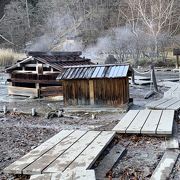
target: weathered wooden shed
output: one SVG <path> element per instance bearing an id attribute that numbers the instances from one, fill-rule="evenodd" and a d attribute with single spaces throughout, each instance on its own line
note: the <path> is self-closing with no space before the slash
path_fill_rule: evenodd
<path id="1" fill-rule="evenodd" d="M 121 106 L 127 104 L 129 101 L 129 85 L 128 76 L 131 76 L 132 70 L 129 65 L 111 64 L 113 65 L 89 65 L 69 67 L 65 67 L 63 73 L 56 78 L 63 83 L 63 87 L 64 91 L 63 90 L 64 104 L 67 105 L 85 105 L 116 106 Z"/>
<path id="2" fill-rule="evenodd" d="M 29 52 L 28 57 L 18 62 L 10 67 L 6 68 L 6 72 L 9 73 L 10 77 L 8 80 L 9 81 L 8 94 L 11 95 L 32 96 L 34 97 L 57 96 L 62 95 L 63 88 L 61 84 L 56 80 L 57 76 L 62 73 L 62 70 L 64 66 L 72 66 L 77 65 L 92 64 L 92 62 L 88 59 L 87 59 L 80 57 L 81 53 L 82 52 Z"/>

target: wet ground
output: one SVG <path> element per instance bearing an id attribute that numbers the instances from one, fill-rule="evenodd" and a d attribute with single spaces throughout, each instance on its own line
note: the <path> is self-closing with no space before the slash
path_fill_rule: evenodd
<path id="1" fill-rule="evenodd" d="M 15 176 L 6 175 L 2 173 L 2 169 L 4 168 L 49 138 L 54 135 L 62 129 L 102 130 L 111 130 L 125 114 L 119 112 L 111 113 L 104 112 L 102 113 L 89 113 L 87 112 L 71 113 L 64 112 L 64 117 L 47 119 L 45 114 L 52 109 L 63 109 L 63 103 L 61 99 L 52 100 L 48 99 L 33 99 L 18 97 L 9 97 L 7 94 L 7 87 L 5 80 L 7 76 L 3 74 L 0 74 L 0 111 L 5 104 L 11 112 L 6 115 L 0 114 L 0 179 L 15 179 Z M 127 153 L 116 165 L 113 169 L 111 176 L 122 179 L 144 179 L 148 180 L 163 154 L 165 138 L 161 138 L 138 136 L 124 136 L 120 135 L 117 137 L 120 144 L 127 148 Z M 130 86 L 130 95 L 134 100 L 134 104 L 130 109 L 144 109 L 145 104 L 149 102 L 162 97 L 167 88 L 163 87 L 160 88 L 160 92 L 154 96 L 146 100 L 144 99 L 144 95 L 154 87 L 149 86 Z M 179 73 L 165 72 L 161 72 L 157 75 L 158 79 L 179 77 Z M 29 112 L 35 107 L 39 115 L 35 117 L 29 115 L 25 115 L 19 112 Z M 177 164 L 173 171 L 172 177 L 180 178 L 178 171 L 180 167 L 178 159 Z M 13 113 L 11 109 L 16 108 L 18 112 Z"/>

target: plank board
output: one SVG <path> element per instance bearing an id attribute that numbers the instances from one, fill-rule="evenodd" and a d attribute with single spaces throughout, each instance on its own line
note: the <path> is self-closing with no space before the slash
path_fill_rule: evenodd
<path id="1" fill-rule="evenodd" d="M 42 171 L 51 163 L 55 160 L 69 148 L 78 140 L 85 134 L 86 134 L 86 131 L 83 131 L 77 130 L 75 131 L 51 149 L 40 157 L 35 161 L 23 170 L 23 174 L 41 174 Z M 58 172 L 57 170 L 56 172 Z"/>
<path id="2" fill-rule="evenodd" d="M 92 143 L 92 141 L 101 133 L 97 131 L 89 131 L 81 138 L 75 143 L 65 152 L 59 157 L 43 171 L 43 173 L 47 173 L 62 172 L 70 165 L 70 163 L 74 161 L 83 151 L 88 145 Z"/>
<path id="3" fill-rule="evenodd" d="M 179 110 L 180 108 L 180 99 L 179 101 L 168 107 L 167 109 L 174 110 Z"/>
<path id="4" fill-rule="evenodd" d="M 34 88 L 28 88 L 22 87 L 12 86 L 8 86 L 8 94 L 11 95 L 17 95 L 31 97 L 31 96 L 36 97 L 38 97 L 38 89 Z"/>
<path id="5" fill-rule="evenodd" d="M 96 180 L 95 174 L 94 170 L 77 170 L 73 175 L 73 180 Z"/>
<path id="6" fill-rule="evenodd" d="M 161 160 L 156 168 L 153 173 L 150 179 L 151 180 L 164 180 L 169 179 L 169 176 L 174 166 L 179 155 L 179 152 L 177 151 L 172 151 L 168 150 L 170 151 L 166 151 L 163 156 Z"/>
<path id="7" fill-rule="evenodd" d="M 149 110 L 143 110 L 141 111 L 140 111 L 136 117 L 130 125 L 126 131 L 126 133 L 140 133 L 140 131 L 147 119 L 151 111 Z"/>
<path id="8" fill-rule="evenodd" d="M 47 175 L 41 174 L 39 175 L 34 175 L 30 177 L 30 180 L 51 180 L 51 176 L 53 175 L 49 174 L 45 174 Z"/>
<path id="9" fill-rule="evenodd" d="M 90 168 L 97 159 L 101 153 L 111 141 L 115 135 L 115 132 L 109 131 L 103 131 L 81 154 L 75 159 L 65 171 L 70 171 L 76 168 L 77 167 L 86 169 Z"/>
<path id="10" fill-rule="evenodd" d="M 36 175 L 32 175 L 30 179 L 31 180 L 94 180 L 96 179 L 94 170 L 85 170 L 77 168 L 75 171 L 66 172 L 62 173 L 52 173 Z"/>
<path id="11" fill-rule="evenodd" d="M 152 110 L 146 122 L 142 128 L 141 131 L 142 134 L 154 134 L 156 133 L 156 129 L 160 119 L 162 112 L 162 110 L 154 110 L 153 112 Z"/>
<path id="12" fill-rule="evenodd" d="M 172 132 L 173 125 L 174 115 L 174 110 L 165 110 L 167 111 L 163 111 L 162 114 L 161 118 L 159 122 L 159 124 L 156 131 L 157 134 L 171 134 Z"/>
<path id="13" fill-rule="evenodd" d="M 126 152 L 126 150 L 122 145 L 118 144 L 116 144 L 108 153 L 102 160 L 98 165 L 95 170 L 96 178 L 99 179 L 103 179 L 105 178 L 107 173 L 114 167 L 115 163 L 121 159 Z"/>
<path id="14" fill-rule="evenodd" d="M 126 133 L 126 129 L 129 127 L 131 123 L 135 118 L 139 112 L 139 110 L 130 110 L 120 121 L 113 129 L 113 131 L 115 131 L 119 133 Z"/>
<path id="15" fill-rule="evenodd" d="M 167 101 L 157 106 L 156 107 L 156 108 L 160 109 L 164 109 L 163 110 L 168 108 L 170 106 L 177 102 L 179 100 L 177 98 L 174 98 L 170 99 Z"/>
<path id="16" fill-rule="evenodd" d="M 166 98 L 163 98 L 156 101 L 154 101 L 152 102 L 147 104 L 146 107 L 152 109 L 153 109 L 157 106 L 166 102 L 170 100 Z"/>
<path id="17" fill-rule="evenodd" d="M 159 109 L 166 110 L 164 109 L 171 110 L 176 110 L 180 109 L 180 98 L 176 97 L 172 97 L 174 96 L 172 95 L 167 96 L 172 98 L 163 98 L 159 100 L 155 101 L 152 102 L 146 105 L 147 108 L 154 109 Z M 179 94 L 178 91 L 177 94 Z"/>
<path id="18" fill-rule="evenodd" d="M 73 133 L 73 130 L 63 130 L 39 146 L 18 160 L 13 163 L 9 166 L 3 170 L 5 174 L 6 173 L 21 174 L 23 169 L 27 167 L 28 165 L 32 163 L 49 150 L 65 138 L 72 133 Z"/>

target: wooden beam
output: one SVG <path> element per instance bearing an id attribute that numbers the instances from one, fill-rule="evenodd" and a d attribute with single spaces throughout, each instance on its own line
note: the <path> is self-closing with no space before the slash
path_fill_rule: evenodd
<path id="1" fill-rule="evenodd" d="M 150 179 L 151 180 L 162 180 L 169 179 L 170 173 L 171 173 L 174 166 L 176 162 L 179 155 L 179 152 L 177 151 L 171 151 L 169 150 L 165 152 L 161 160 L 156 168 L 153 173 Z"/>
<path id="2" fill-rule="evenodd" d="M 12 86 L 8 86 L 8 94 L 11 95 L 17 95 L 30 97 L 31 96 L 38 97 L 38 90 L 35 88 L 30 88 L 20 87 Z"/>
<path id="3" fill-rule="evenodd" d="M 51 84 L 58 85 L 59 83 L 55 80 L 40 80 L 26 79 L 21 79 L 13 78 L 12 77 L 11 82 L 19 82 L 26 83 L 24 82 L 29 83 L 36 83 L 47 84 Z"/>
<path id="4" fill-rule="evenodd" d="M 90 104 L 93 105 L 94 105 L 94 85 L 93 80 L 89 80 L 89 86 L 90 100 Z"/>

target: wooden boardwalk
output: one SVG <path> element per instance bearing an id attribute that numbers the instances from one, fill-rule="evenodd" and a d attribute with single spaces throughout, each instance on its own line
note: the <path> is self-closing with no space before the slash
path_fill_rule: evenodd
<path id="1" fill-rule="evenodd" d="M 173 110 L 178 111 L 180 108 L 180 98 L 162 98 L 162 99 L 155 101 L 152 102 L 147 104 L 146 107 L 150 109 L 155 109 L 159 110 L 157 109 L 166 110 Z"/>
<path id="2" fill-rule="evenodd" d="M 105 148 L 111 141 L 115 135 L 115 132 L 111 131 L 93 131 L 67 130 L 63 130 L 36 148 L 31 151 L 27 154 L 4 169 L 4 173 L 19 174 L 25 174 L 30 175 L 48 173 L 55 173 L 70 172 L 76 169 L 77 167 L 85 170 L 90 168 L 97 159 L 101 153 Z"/>
<path id="3" fill-rule="evenodd" d="M 172 130 L 174 117 L 174 110 L 130 110 L 120 121 L 120 122 L 112 129 L 118 133 L 135 134 L 139 134 L 158 135 L 170 135 L 172 134 Z"/>

